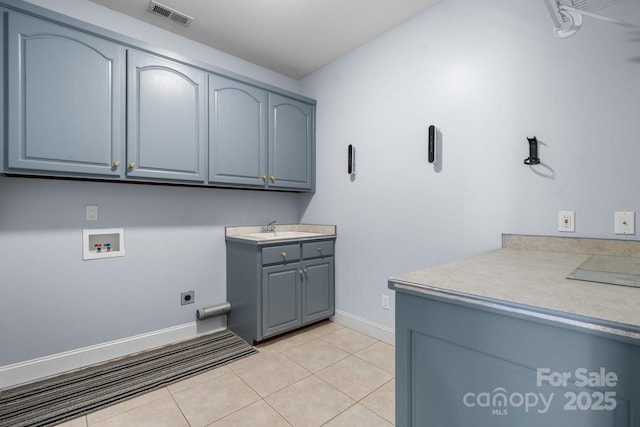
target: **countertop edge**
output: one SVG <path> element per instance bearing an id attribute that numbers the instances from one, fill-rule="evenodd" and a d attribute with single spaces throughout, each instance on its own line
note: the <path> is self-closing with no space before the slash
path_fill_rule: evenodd
<path id="1" fill-rule="evenodd" d="M 259 233 L 263 231 L 261 225 L 237 226 L 225 226 L 225 240 L 228 241 L 261 246 L 279 244 L 285 244 L 291 242 L 298 242 L 324 240 L 337 238 L 337 225 L 298 223 L 295 224 L 274 224 L 274 232 L 280 232 L 293 231 L 317 233 L 320 235 L 311 236 L 291 237 L 264 239 L 255 239 L 242 236 L 248 233 Z"/>
<path id="2" fill-rule="evenodd" d="M 225 236 L 225 240 L 228 241 L 251 245 L 261 246 L 285 244 L 290 243 L 303 242 L 325 240 L 335 240 L 337 237 L 337 235 L 322 235 L 320 236 L 301 237 L 293 238 L 272 239 L 266 240 L 256 240 L 233 236 Z"/>
<path id="3" fill-rule="evenodd" d="M 543 320 L 567 325 L 595 332 L 603 333 L 640 341 L 640 327 L 594 318 L 522 304 L 444 289 L 432 286 L 399 280 L 392 278 L 388 279 L 388 288 L 392 290 L 414 294 L 427 295 L 484 307 L 495 310 L 533 317 Z"/>

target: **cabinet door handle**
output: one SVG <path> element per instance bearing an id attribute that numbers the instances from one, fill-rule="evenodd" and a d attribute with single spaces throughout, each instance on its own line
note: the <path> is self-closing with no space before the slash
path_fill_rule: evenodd
<path id="1" fill-rule="evenodd" d="M 308 272 L 308 268 L 305 267 L 303 270 L 304 273 L 307 273 Z"/>
<path id="2" fill-rule="evenodd" d="M 301 269 L 298 270 L 298 271 L 301 276 L 303 275 L 304 271 Z"/>
<path id="3" fill-rule="evenodd" d="M 266 182 L 267 178 L 266 175 L 262 175 L 261 178 L 263 182 Z"/>
<path id="4" fill-rule="evenodd" d="M 270 180 L 273 184 L 274 183 L 276 179 L 274 175 L 272 175 L 270 176 Z"/>
<path id="5" fill-rule="evenodd" d="M 114 168 L 118 168 L 120 165 L 120 161 L 117 161 L 117 160 L 113 162 L 113 166 Z"/>
<path id="6" fill-rule="evenodd" d="M 129 166 L 130 169 L 134 169 L 136 165 L 135 162 L 130 162 L 128 166 Z"/>
<path id="7" fill-rule="evenodd" d="M 285 256 L 286 258 L 287 253 L 284 251 L 279 254 L 284 258 Z"/>

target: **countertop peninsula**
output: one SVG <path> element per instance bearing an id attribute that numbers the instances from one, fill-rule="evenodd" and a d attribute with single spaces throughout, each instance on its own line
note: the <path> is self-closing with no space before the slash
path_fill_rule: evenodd
<path id="1" fill-rule="evenodd" d="M 532 236 L 504 234 L 502 248 L 479 255 L 422 270 L 394 276 L 389 279 L 389 288 L 399 291 L 406 291 L 459 300 L 524 314 L 640 340 L 640 288 L 567 279 L 568 275 L 587 260 L 591 255 L 610 255 L 640 258 L 640 241 Z"/>

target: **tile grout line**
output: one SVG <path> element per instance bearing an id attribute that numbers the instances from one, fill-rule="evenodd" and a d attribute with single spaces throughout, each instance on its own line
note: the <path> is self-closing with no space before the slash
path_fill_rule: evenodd
<path id="1" fill-rule="evenodd" d="M 356 356 L 356 353 L 364 350 L 376 344 L 381 341 L 376 339 L 370 344 L 354 352 L 341 348 L 330 342 L 321 338 L 337 331 L 334 331 L 320 336 L 314 336 L 309 340 L 284 350 L 274 350 L 279 354 L 309 372 L 310 374 L 278 390 L 271 393 L 267 396 L 261 397 L 263 401 L 267 404 L 290 424 L 291 424 L 287 418 L 268 402 L 267 398 L 272 395 L 284 389 L 300 382 L 312 376 L 324 383 L 336 392 L 345 396 L 354 402 L 321 425 L 325 425 L 342 414 L 360 403 L 365 398 L 395 378 L 390 379 L 364 396 L 360 399 L 354 399 L 340 390 L 335 386 L 316 374 L 352 356 L 367 364 L 377 367 L 376 365 L 360 357 Z M 285 353 L 289 350 L 306 345 L 315 340 L 319 340 L 328 345 L 338 350 L 345 352 L 347 355 L 314 372 L 289 357 Z M 383 420 L 388 421 L 378 413 L 370 409 L 364 405 L 361 406 Z M 380 369 L 388 373 L 385 369 Z"/>
<path id="2" fill-rule="evenodd" d="M 168 386 L 166 387 L 165 387 L 171 398 L 177 407 L 186 423 L 189 426 L 191 426 L 191 424 L 187 418 L 182 408 L 177 401 L 173 393 Z"/>
<path id="3" fill-rule="evenodd" d="M 228 364 L 228 372 L 232 374 L 257 395 L 258 399 L 206 424 L 208 426 L 239 412 L 261 401 L 270 408 L 289 425 L 293 426 L 292 422 L 283 414 L 278 411 L 267 399 L 277 393 L 302 381 L 314 377 L 333 390 L 349 399 L 352 403 L 347 407 L 322 424 L 325 425 L 358 405 L 381 419 L 394 425 L 394 423 L 381 414 L 362 403 L 367 398 L 395 380 L 395 372 L 391 372 L 358 354 L 379 344 L 390 345 L 376 338 L 370 337 L 373 341 L 363 347 L 353 351 L 341 347 L 328 340 L 329 336 L 338 332 L 351 328 L 341 327 L 331 327 L 329 332 L 317 335 L 312 333 L 313 329 L 288 336 L 277 337 L 273 342 L 262 349 L 258 346 L 253 346 L 258 352 L 266 350 L 271 346 L 275 346 L 268 351 L 273 353 L 251 363 L 247 367 L 256 364 L 257 367 L 262 360 L 266 360 L 278 355 L 283 356 L 287 361 L 292 362 L 306 372 L 305 376 L 264 396 L 263 396 L 238 374 L 233 367 L 234 363 Z M 349 358 L 353 356 L 359 361 L 377 368 L 391 376 L 387 381 L 370 391 L 359 399 L 355 399 L 321 377 L 319 373 Z M 309 345 L 313 343 L 320 343 L 328 345 L 332 349 L 342 352 L 339 359 L 331 362 L 314 372 L 286 354 L 291 350 Z M 173 392 L 165 385 L 166 392 L 171 396 L 171 401 L 175 404 L 187 425 L 191 426 L 182 407 L 178 403 Z M 302 338 L 302 342 L 297 343 L 290 347 L 286 344 L 288 340 L 296 340 Z M 104 419 L 105 420 L 124 414 L 139 407 L 134 407 L 118 414 L 113 415 Z M 90 427 L 88 415 L 83 415 L 84 425 Z M 328 325 L 323 325 L 314 329 L 320 330 Z M 146 405 L 155 402 L 158 398 L 144 404 Z M 358 334 L 369 337 L 357 331 L 352 331 Z M 302 361 L 307 360 L 303 353 Z M 340 337 L 344 342 L 344 335 Z M 245 369 L 242 365 L 240 369 Z"/>
<path id="4" fill-rule="evenodd" d="M 272 404 L 265 399 L 267 398 L 262 398 L 263 402 L 273 409 L 279 416 L 287 422 L 290 426 L 295 427 L 286 416 L 278 411 Z"/>

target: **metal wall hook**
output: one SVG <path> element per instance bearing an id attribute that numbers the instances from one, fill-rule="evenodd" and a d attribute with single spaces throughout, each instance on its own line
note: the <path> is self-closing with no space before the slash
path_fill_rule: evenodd
<path id="1" fill-rule="evenodd" d="M 533 165 L 540 164 L 540 160 L 538 156 L 538 142 L 536 136 L 532 138 L 527 138 L 529 145 L 529 157 L 524 160 L 524 164 L 529 165 Z"/>

